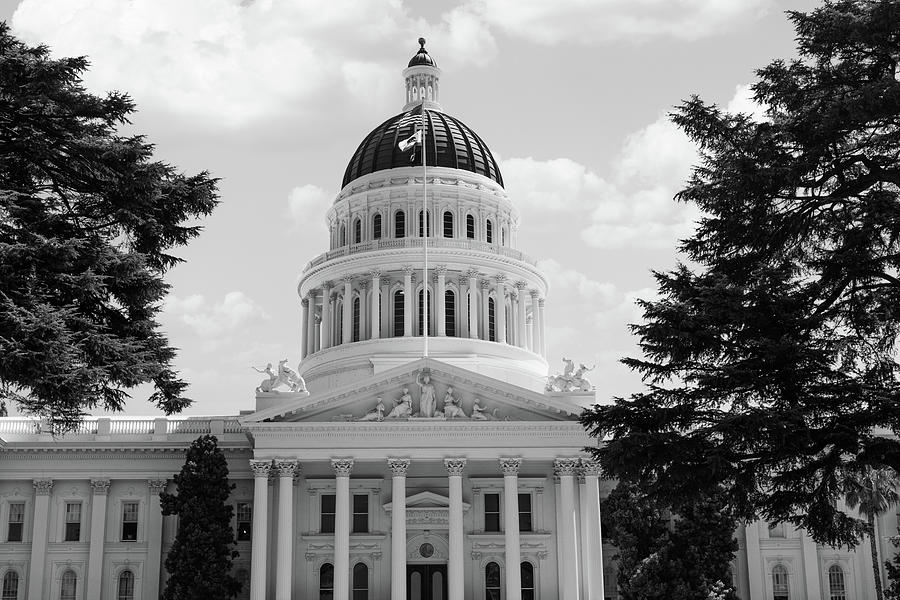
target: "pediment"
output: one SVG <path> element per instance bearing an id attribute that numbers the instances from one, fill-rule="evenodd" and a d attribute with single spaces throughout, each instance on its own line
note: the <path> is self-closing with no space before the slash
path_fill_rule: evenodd
<path id="1" fill-rule="evenodd" d="M 574 421 L 593 400 L 585 397 L 569 397 L 526 389 L 462 367 L 452 365 L 430 358 L 422 358 L 349 384 L 303 397 L 288 399 L 284 402 L 242 417 L 241 422 L 246 425 L 267 421 L 293 422 L 352 421 L 370 422 L 382 420 L 391 422 L 428 420 L 467 421 L 474 423 L 481 421 Z M 429 376 L 436 409 L 435 416 L 427 416 L 422 406 L 423 387 L 416 380 L 423 382 L 425 373 Z M 447 410 L 447 415 L 441 414 L 448 391 L 452 387 L 451 397 L 456 400 L 461 411 Z M 377 411 L 379 399 L 384 409 Z"/>
<path id="2" fill-rule="evenodd" d="M 406 498 L 406 508 L 408 511 L 413 510 L 449 510 L 450 502 L 448 497 L 431 491 L 424 491 L 411 495 Z M 392 501 L 383 505 L 384 510 L 389 513 L 392 511 Z M 462 502 L 463 512 L 469 511 L 470 503 Z"/>

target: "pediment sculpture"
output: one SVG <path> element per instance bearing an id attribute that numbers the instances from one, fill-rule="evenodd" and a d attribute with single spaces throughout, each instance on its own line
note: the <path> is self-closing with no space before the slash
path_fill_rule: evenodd
<path id="1" fill-rule="evenodd" d="M 284 359 L 278 362 L 277 370 L 273 369 L 272 363 L 268 363 L 264 369 L 252 367 L 257 372 L 268 375 L 267 379 L 263 380 L 256 389 L 256 393 L 260 394 L 277 393 L 281 393 L 277 388 L 281 386 L 287 386 L 292 393 L 306 392 L 306 385 L 302 376 L 287 365 L 288 359 Z"/>
<path id="2" fill-rule="evenodd" d="M 589 392 L 594 389 L 589 380 L 584 377 L 585 373 L 593 370 L 597 366 L 588 367 L 581 363 L 576 371 L 573 360 L 568 358 L 562 358 L 565 366 L 562 374 L 548 376 L 545 390 L 549 392 Z"/>

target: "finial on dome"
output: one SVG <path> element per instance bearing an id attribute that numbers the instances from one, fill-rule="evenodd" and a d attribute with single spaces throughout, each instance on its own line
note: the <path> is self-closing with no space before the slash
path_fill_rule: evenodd
<path id="1" fill-rule="evenodd" d="M 422 50 L 424 50 L 424 45 L 425 47 L 426 40 L 424 37 L 420 37 L 419 39 L 418 37 L 418 43 L 419 43 Z"/>
<path id="2" fill-rule="evenodd" d="M 410 61 L 408 66 L 410 67 L 422 65 L 437 67 L 436 63 L 425 48 L 426 41 L 424 37 L 419 37 L 418 41 L 420 48 Z"/>

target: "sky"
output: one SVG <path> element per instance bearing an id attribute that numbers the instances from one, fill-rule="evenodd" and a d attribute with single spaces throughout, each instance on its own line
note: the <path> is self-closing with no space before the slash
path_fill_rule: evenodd
<path id="1" fill-rule="evenodd" d="M 203 224 L 204 233 L 176 253 L 185 261 L 166 275 L 172 287 L 159 320 L 179 354 L 174 365 L 190 384 L 188 395 L 195 401 L 185 414 L 232 414 L 252 408 L 259 375 L 250 368 L 286 358 L 294 365 L 300 360 L 301 305 L 295 289 L 305 263 L 328 249 L 325 211 L 337 195 L 347 162 L 366 133 L 401 110 L 405 100 L 401 72 L 417 49 L 420 35 L 441 69 L 441 102 L 445 111 L 466 123 L 483 138 L 499 161 L 507 192 L 520 211 L 519 248 L 538 260 L 551 285 L 546 302 L 550 372 L 561 372 L 563 355 L 596 367 L 589 375 L 601 402 L 640 391 L 642 381 L 617 361 L 640 352 L 627 326 L 642 318 L 634 300 L 654 298 L 653 270 L 669 270 L 676 265 L 678 240 L 690 235 L 697 211 L 673 200 L 697 159 L 696 147 L 666 116 L 692 94 L 732 111 L 755 113 L 750 90 L 755 71 L 774 59 L 795 57 L 794 33 L 785 10 L 811 11 L 818 4 L 809 0 L 511 0 L 416 1 L 388 0 L 0 0 L 0 16 L 24 42 L 47 44 L 55 57 L 87 55 L 92 66 L 84 76 L 85 87 L 98 95 L 113 89 L 130 93 L 139 108 L 126 132 L 143 134 L 156 146 L 156 157 L 191 175 L 205 169 L 218 178 L 221 204 Z M 151 389 L 137 388 L 125 412 L 132 415 L 157 414 L 146 401 Z"/>

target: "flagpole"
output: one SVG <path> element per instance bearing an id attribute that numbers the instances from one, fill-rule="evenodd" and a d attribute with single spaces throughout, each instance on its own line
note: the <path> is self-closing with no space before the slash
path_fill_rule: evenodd
<path id="1" fill-rule="evenodd" d="M 427 160 L 426 142 L 427 136 L 425 98 L 423 97 L 421 106 L 422 114 L 422 151 L 423 173 L 423 201 L 422 224 L 424 264 L 423 273 L 423 357 L 428 358 L 428 338 L 429 322 L 428 305 L 429 295 L 427 286 L 428 282 L 428 254 L 427 250 L 428 230 L 427 195 L 427 168 L 426 164 Z"/>

